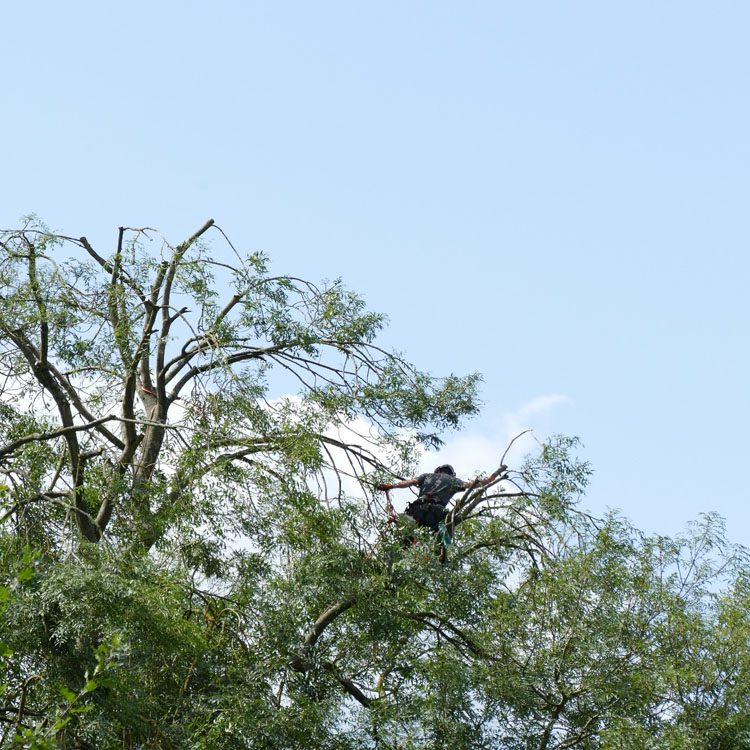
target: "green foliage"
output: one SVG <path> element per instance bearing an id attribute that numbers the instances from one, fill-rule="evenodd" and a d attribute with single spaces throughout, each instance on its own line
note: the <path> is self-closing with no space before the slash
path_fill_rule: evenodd
<path id="1" fill-rule="evenodd" d="M 328 510 L 311 491 L 278 495 L 256 508 L 267 521 L 257 525 L 256 548 L 214 550 L 223 562 L 209 579 L 199 558 L 184 551 L 176 558 L 128 555 L 111 546 L 86 545 L 67 557 L 32 552 L 8 534 L 0 540 L 4 570 L 14 571 L 3 587 L 2 633 L 6 704 L 17 707 L 22 695 L 28 718 L 16 725 L 10 713 L 6 741 L 37 749 L 83 742 L 97 747 L 420 748 L 544 747 L 625 748 L 741 748 L 747 746 L 747 697 L 750 584 L 742 551 L 726 546 L 718 520 L 710 517 L 681 539 L 646 538 L 615 515 L 595 524 L 562 502 L 550 509 L 531 498 L 508 498 L 503 514 L 460 524 L 450 559 L 441 565 L 429 533 L 417 532 L 418 544 L 405 546 L 402 527 L 366 522 L 362 506 L 354 498 Z M 541 450 L 537 488 L 548 494 L 578 471 L 572 456 Z M 523 547 L 516 530 L 524 517 L 537 522 Z"/>
<path id="2" fill-rule="evenodd" d="M 322 285 L 270 274 L 267 257 L 252 253 L 228 263 L 202 240 L 211 222 L 178 246 L 156 241 L 151 230 L 121 230 L 112 256 L 104 258 L 84 239 L 61 238 L 32 222 L 0 237 L 0 364 L 5 378 L 0 417 L 0 747 L 256 749 L 509 750 L 739 750 L 750 747 L 750 574 L 745 551 L 727 544 L 721 519 L 708 515 L 680 538 L 646 537 L 615 514 L 597 521 L 577 509 L 591 473 L 575 438 L 553 436 L 502 484 L 475 486 L 455 501 L 448 558 L 429 532 L 401 520 L 391 523 L 371 483 L 413 470 L 419 447 L 439 444 L 441 433 L 477 411 L 478 376 L 433 378 L 375 343 L 385 321 L 338 281 Z"/>

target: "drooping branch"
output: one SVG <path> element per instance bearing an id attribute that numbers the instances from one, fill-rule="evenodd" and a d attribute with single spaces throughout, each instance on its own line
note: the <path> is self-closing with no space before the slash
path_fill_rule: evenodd
<path id="1" fill-rule="evenodd" d="M 65 431 L 62 435 L 68 447 L 73 485 L 71 493 L 77 523 L 81 532 L 89 541 L 96 542 L 100 537 L 99 531 L 92 522 L 90 510 L 83 496 L 84 465 L 80 458 L 80 450 L 76 429 L 73 414 L 65 390 L 53 373 L 53 369 L 49 362 L 42 362 L 38 353 L 21 331 L 6 331 L 25 357 L 39 383 L 48 391 L 55 401 Z M 101 424 L 98 429 L 104 429 Z"/>
<path id="2" fill-rule="evenodd" d="M 102 424 L 84 404 L 79 394 L 69 381 L 50 360 L 42 361 L 41 354 L 20 328 L 13 330 L 2 328 L 25 358 L 38 382 L 52 395 L 59 409 L 64 402 L 63 410 L 70 412 L 70 403 L 74 406 L 78 414 L 90 423 L 94 423 L 93 428 L 102 435 L 114 446 L 121 449 L 125 444 Z M 64 426 L 73 426 L 72 411 L 69 424 L 64 422 Z"/>
<path id="3" fill-rule="evenodd" d="M 186 384 L 201 374 L 236 364 L 264 358 L 286 348 L 290 344 L 280 344 L 266 347 L 248 348 L 224 358 L 199 365 L 195 365 L 184 374 L 173 387 L 169 396 L 169 403 L 175 401 Z"/>
<path id="4" fill-rule="evenodd" d="M 356 601 L 356 597 L 349 597 L 331 605 L 322 612 L 306 635 L 298 653 L 291 661 L 290 666 L 296 671 L 303 672 L 310 668 L 307 660 L 307 656 L 327 627 L 340 616 L 354 605 Z"/>
<path id="5" fill-rule="evenodd" d="M 333 662 L 325 661 L 322 666 L 326 671 L 333 675 L 334 677 L 349 695 L 357 700 L 360 704 L 366 708 L 372 708 L 374 701 L 364 694 L 356 685 L 353 681 L 343 676 Z"/>
<path id="6" fill-rule="evenodd" d="M 448 619 L 430 611 L 422 611 L 413 613 L 402 612 L 400 616 L 422 623 L 441 636 L 455 647 L 462 654 L 465 648 L 474 656 L 480 658 L 487 658 L 489 654 L 462 630 L 451 623 Z"/>
<path id="7" fill-rule="evenodd" d="M 64 437 L 71 432 L 78 432 L 87 431 L 103 423 L 118 419 L 113 415 L 108 415 L 92 422 L 81 424 L 74 424 L 44 433 L 39 432 L 26 435 L 0 447 L 0 458 L 13 453 L 19 448 L 29 443 L 36 442 L 44 442 L 56 439 L 60 437 Z"/>

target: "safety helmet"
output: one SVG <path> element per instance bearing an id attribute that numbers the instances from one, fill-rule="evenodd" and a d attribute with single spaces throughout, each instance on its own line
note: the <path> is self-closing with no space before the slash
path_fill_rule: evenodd
<path id="1" fill-rule="evenodd" d="M 441 473 L 448 474 L 455 477 L 455 472 L 452 466 L 448 464 L 439 466 L 435 469 L 434 473 Z"/>

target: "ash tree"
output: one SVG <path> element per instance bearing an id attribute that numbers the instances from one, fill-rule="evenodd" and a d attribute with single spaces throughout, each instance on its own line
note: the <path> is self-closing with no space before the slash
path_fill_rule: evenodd
<path id="1" fill-rule="evenodd" d="M 384 351 L 374 343 L 384 317 L 366 311 L 362 300 L 336 283 L 320 286 L 288 276 L 271 276 L 263 255 L 237 256 L 232 264 L 216 260 L 201 239 L 216 226 L 211 220 L 178 246 L 152 241 L 149 231 L 120 228 L 114 253 L 99 253 L 86 238 L 59 237 L 33 225 L 3 235 L 0 364 L 4 380 L 5 440 L 0 455 L 14 502 L 13 512 L 21 524 L 43 519 L 42 527 L 59 540 L 72 537 L 71 521 L 84 540 L 95 544 L 106 538 L 148 549 L 162 542 L 183 521 L 236 528 L 253 518 L 251 483 L 295 484 L 297 478 L 316 473 L 332 462 L 331 448 L 343 451 L 355 476 L 378 465 L 373 450 L 380 446 L 402 453 L 409 448 L 404 430 L 438 431 L 476 410 L 476 377 L 435 379 L 422 374 L 398 356 Z M 360 416 L 373 428 L 365 444 L 338 441 L 335 427 L 349 424 Z M 300 388 L 298 398 L 270 398 L 268 388 L 280 370 Z M 30 448 L 41 452 L 47 465 L 32 483 L 26 474 Z"/>
<path id="2" fill-rule="evenodd" d="M 682 538 L 646 537 L 617 516 L 596 520 L 577 509 L 590 474 L 574 438 L 552 437 L 503 481 L 470 487 L 452 506 L 453 543 L 443 561 L 430 534 L 393 523 L 375 484 L 412 473 L 421 450 L 437 445 L 441 434 L 477 411 L 477 375 L 434 378 L 376 342 L 385 321 L 339 282 L 321 284 L 273 274 L 263 254 L 240 255 L 212 220 L 175 246 L 152 230 L 119 228 L 111 248 L 97 247 L 85 237 L 64 237 L 29 219 L 20 229 L 0 233 L 0 671 L 0 746 L 39 748 L 316 748 L 605 750 L 749 747 L 747 575 L 745 552 L 726 543 L 719 520 L 711 517 Z"/>

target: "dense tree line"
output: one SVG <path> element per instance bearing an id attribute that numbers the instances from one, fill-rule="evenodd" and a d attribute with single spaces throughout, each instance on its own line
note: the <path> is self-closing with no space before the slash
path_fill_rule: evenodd
<path id="1" fill-rule="evenodd" d="M 750 746 L 750 579 L 744 550 L 727 544 L 720 519 L 708 515 L 680 538 L 648 537 L 615 514 L 596 520 L 578 509 L 590 473 L 573 438 L 551 437 L 503 482 L 470 488 L 454 503 L 454 543 L 442 562 L 428 531 L 419 530 L 412 545 L 373 486 L 413 472 L 419 452 L 478 409 L 476 376 L 431 377 L 376 342 L 385 321 L 338 282 L 321 285 L 271 273 L 264 255 L 240 255 L 211 220 L 176 247 L 151 230 L 120 228 L 109 251 L 82 238 L 60 236 L 31 220 L 0 237 L 0 747 L 41 748 L 323 748 L 563 750 L 732 750 Z M 213 232 L 222 252 L 205 243 Z"/>

